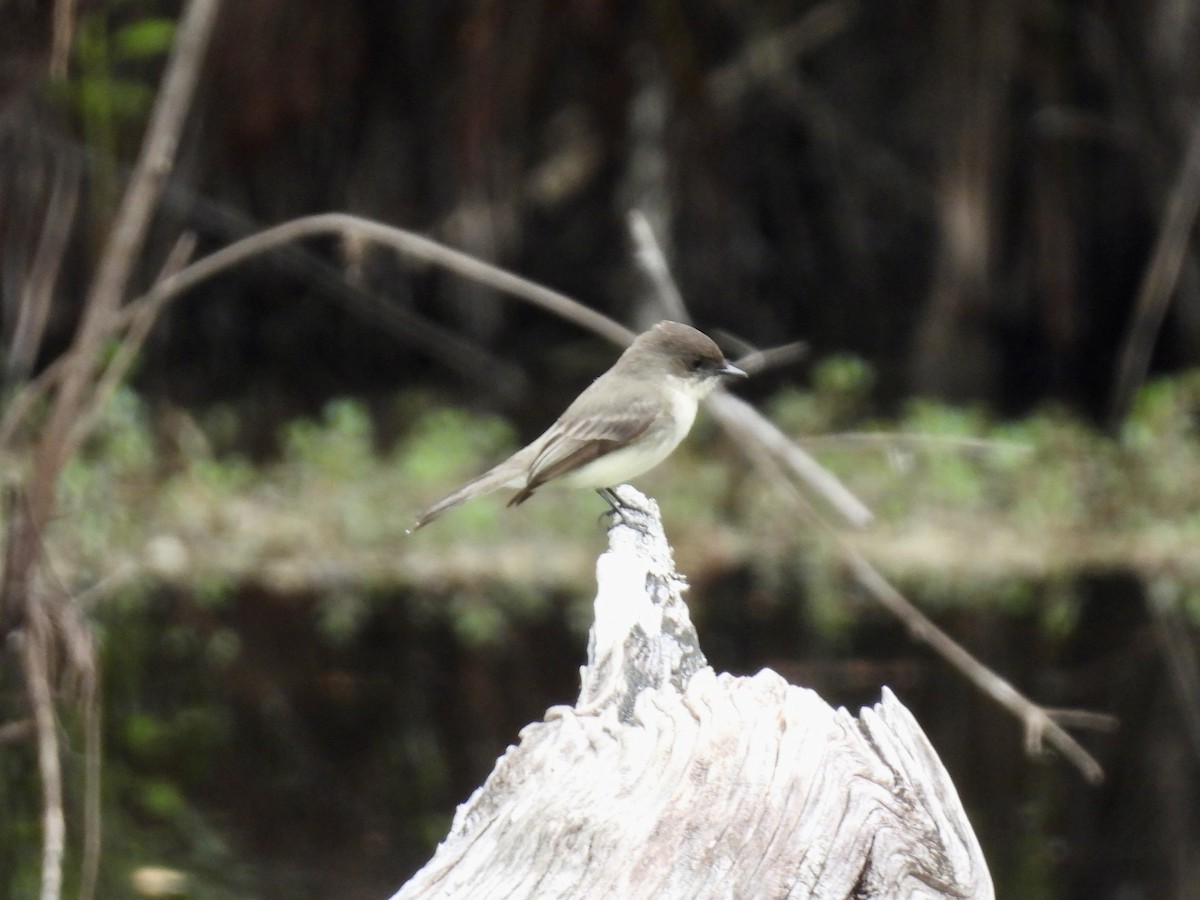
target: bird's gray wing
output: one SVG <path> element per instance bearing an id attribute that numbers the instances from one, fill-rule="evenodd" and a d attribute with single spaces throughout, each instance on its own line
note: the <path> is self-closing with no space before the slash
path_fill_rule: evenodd
<path id="1" fill-rule="evenodd" d="M 555 478 L 571 472 L 623 446 L 646 431 L 662 410 L 663 400 L 655 395 L 636 399 L 618 410 L 607 409 L 597 414 L 574 414 L 570 410 L 547 432 L 543 445 L 531 465 L 526 486 L 513 497 L 509 505 L 517 505 L 527 499 L 538 487 Z"/>

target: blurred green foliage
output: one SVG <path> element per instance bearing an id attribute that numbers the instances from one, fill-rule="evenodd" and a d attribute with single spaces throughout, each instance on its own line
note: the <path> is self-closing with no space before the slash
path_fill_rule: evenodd
<path id="1" fill-rule="evenodd" d="M 451 479 L 466 479 L 477 473 L 481 463 L 486 465 L 488 460 L 496 461 L 516 448 L 514 432 L 508 424 L 499 418 L 474 416 L 461 410 L 446 408 L 432 408 L 418 415 L 397 454 L 396 463 L 407 478 L 423 483 Z"/>
<path id="2" fill-rule="evenodd" d="M 300 471 L 311 471 L 327 478 L 353 480 L 369 469 L 373 461 L 373 424 L 365 405 L 349 400 L 339 400 L 328 404 L 320 420 L 300 420 L 287 427 L 284 439 L 284 462 Z"/>
<path id="3" fill-rule="evenodd" d="M 429 397 L 405 397 L 406 426 L 392 446 L 382 448 L 366 405 L 349 399 L 330 403 L 319 417 L 288 425 L 277 461 L 257 467 L 234 453 L 216 454 L 213 442 L 176 441 L 184 456 L 164 464 L 162 443 L 138 397 L 122 390 L 109 405 L 93 437 L 61 481 L 63 517 L 53 535 L 70 579 L 97 579 L 120 564 L 194 588 L 217 604 L 227 586 L 248 578 L 299 590 L 324 567 L 344 573 L 346 612 L 328 611 L 329 634 L 352 626 L 358 588 L 439 583 L 474 585 L 481 579 L 537 583 L 576 566 L 580 541 L 597 537 L 601 504 L 589 493 L 545 490 L 517 509 L 505 509 L 503 495 L 464 505 L 413 536 L 405 533 L 419 509 L 509 453 L 518 443 L 512 427 L 500 419 L 442 407 Z M 1173 565 L 1185 575 L 1200 567 L 1190 549 L 1200 537 L 1200 452 L 1196 422 L 1200 401 L 1200 374 L 1147 385 L 1119 439 L 1113 440 L 1059 409 L 1011 422 L 996 421 L 985 412 L 915 400 L 892 422 L 869 419 L 870 372 L 860 363 L 842 358 L 816 368 L 816 390 L 783 392 L 766 405 L 770 415 L 875 510 L 879 524 L 856 540 L 894 577 L 916 579 L 951 602 L 990 602 L 974 589 L 985 584 L 992 603 L 1026 602 L 1017 582 L 1095 566 L 1128 567 L 1152 577 Z M 715 428 L 705 421 L 667 464 L 638 481 L 661 501 L 671 534 L 684 557 L 691 542 L 722 541 L 735 558 L 778 556 L 789 564 L 814 537 L 783 515 L 771 486 L 744 472 Z M 802 566 L 811 573 L 821 564 L 819 551 Z M 583 565 L 576 584 L 590 581 L 590 565 Z"/>
<path id="4" fill-rule="evenodd" d="M 97 222 L 96 234 L 115 207 L 118 187 L 118 161 L 129 151 L 155 99 L 155 73 L 145 67 L 166 57 L 175 35 L 175 20 L 158 16 L 151 5 L 139 0 L 111 0 L 103 4 L 83 7 L 76 29 L 72 73 L 65 83 L 54 86 L 78 118 L 91 163 L 91 206 Z"/>

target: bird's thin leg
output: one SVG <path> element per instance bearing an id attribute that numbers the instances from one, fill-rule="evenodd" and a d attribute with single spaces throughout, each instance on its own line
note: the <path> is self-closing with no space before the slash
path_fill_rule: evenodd
<path id="1" fill-rule="evenodd" d="M 624 506 L 619 497 L 611 488 L 606 487 L 596 489 L 596 493 L 608 504 L 610 508 L 604 515 L 618 515 L 623 510 Z"/>
<path id="2" fill-rule="evenodd" d="M 602 513 L 601 517 L 612 517 L 609 528 L 614 527 L 618 522 L 634 528 L 640 531 L 645 531 L 644 527 L 639 520 L 626 515 L 627 511 L 638 511 L 635 509 L 631 510 L 623 502 L 618 494 L 611 488 L 596 488 L 596 493 L 609 505 L 610 509 Z"/>

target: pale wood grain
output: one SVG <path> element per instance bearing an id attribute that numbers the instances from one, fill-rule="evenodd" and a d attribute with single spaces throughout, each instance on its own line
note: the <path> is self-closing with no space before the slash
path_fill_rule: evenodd
<path id="1" fill-rule="evenodd" d="M 610 548 L 597 563 L 599 590 L 579 704 L 549 709 L 544 720 L 525 727 L 486 781 L 457 812 L 449 835 L 426 866 L 393 898 L 990 898 L 994 895 L 985 860 L 952 783 L 916 721 L 890 691 L 857 717 L 832 708 L 813 691 L 791 685 L 769 669 L 747 678 L 715 673 L 705 662 L 682 597 L 686 582 L 676 573 L 654 504 L 625 487 L 621 497 L 645 507 L 610 531 Z"/>

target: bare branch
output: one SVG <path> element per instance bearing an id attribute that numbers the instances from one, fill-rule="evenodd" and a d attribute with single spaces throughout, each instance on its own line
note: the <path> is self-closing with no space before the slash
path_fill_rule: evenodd
<path id="1" fill-rule="evenodd" d="M 437 265 L 521 298 L 620 345 L 627 345 L 635 337 L 631 331 L 567 296 L 413 232 L 344 213 L 327 213 L 292 220 L 269 228 L 231 244 L 183 269 L 173 277 L 166 279 L 126 308 L 110 323 L 110 329 L 123 327 L 139 306 L 164 303 L 212 277 L 269 250 L 297 241 L 324 236 L 353 237 L 391 247 L 401 253 L 426 263 Z"/>
<path id="2" fill-rule="evenodd" d="M 437 361 L 466 379 L 502 396 L 517 394 L 526 387 L 526 375 L 520 367 L 498 356 L 448 327 L 432 321 L 415 309 L 391 302 L 367 289 L 360 272 L 366 249 L 363 242 L 350 237 L 339 240 L 340 265 L 303 246 L 283 247 L 271 254 L 271 264 L 291 277 L 298 279 L 351 314 L 386 332 L 406 347 Z M 205 228 L 225 236 L 231 241 L 261 230 L 262 224 L 245 215 L 188 190 L 176 188 L 164 195 L 164 205 L 169 204 L 175 195 L 193 217 L 199 215 Z"/>

